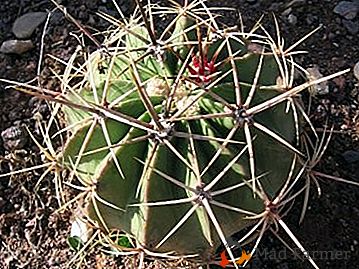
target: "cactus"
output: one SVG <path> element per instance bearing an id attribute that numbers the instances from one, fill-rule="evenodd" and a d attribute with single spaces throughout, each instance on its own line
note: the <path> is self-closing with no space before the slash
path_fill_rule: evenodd
<path id="1" fill-rule="evenodd" d="M 63 169 L 70 171 L 68 181 L 72 184 L 75 177 L 83 186 L 86 211 L 91 223 L 107 234 L 117 231 L 124 232 L 135 240 L 134 247 L 152 253 L 172 253 L 176 256 L 187 256 L 203 262 L 213 261 L 218 247 L 223 244 L 230 258 L 236 260 L 227 239 L 239 231 L 248 231 L 242 239 L 257 238 L 256 246 L 271 223 L 280 224 L 298 246 L 302 247 L 282 220 L 280 215 L 287 203 L 303 192 L 308 186 L 294 193 L 294 187 L 304 178 L 311 177 L 312 166 L 307 166 L 311 155 L 303 129 L 305 124 L 310 124 L 302 106 L 300 93 L 312 85 L 343 73 L 339 73 L 314 81 L 307 81 L 299 85 L 294 83 L 294 73 L 301 69 L 292 58 L 294 46 L 284 51 L 280 35 L 277 44 L 259 24 L 248 33 L 232 28 L 220 28 L 212 11 L 199 0 L 181 7 L 175 6 L 164 11 L 171 13 L 172 19 L 162 33 L 155 31 L 153 17 L 165 10 L 154 5 L 138 6 L 131 19 L 116 20 L 105 14 L 101 15 L 116 26 L 107 36 L 102 47 L 88 55 L 80 65 L 75 65 L 76 53 L 72 58 L 63 77 L 63 90 L 61 94 L 46 93 L 56 102 L 63 104 L 64 120 L 70 134 L 56 163 Z M 260 27 L 264 35 L 255 33 Z M 309 261 L 316 267 L 314 261 L 308 256 Z"/>
<path id="2" fill-rule="evenodd" d="M 271 206 L 264 201 L 273 199 L 280 193 L 284 193 L 290 174 L 299 174 L 305 162 L 305 155 L 297 147 L 304 122 L 304 115 L 298 115 L 301 106 L 299 92 L 310 86 L 310 82 L 294 87 L 292 77 L 296 66 L 288 52 L 278 51 L 278 47 L 269 36 L 261 36 L 228 29 L 220 29 L 210 11 L 200 2 L 177 10 L 173 19 L 161 35 L 154 31 L 151 16 L 155 14 L 153 6 L 140 7 L 130 21 L 118 22 L 119 28 L 112 33 L 104 43 L 107 49 L 100 49 L 92 53 L 82 68 L 83 81 L 62 94 L 63 98 L 78 106 L 69 105 L 64 107 L 66 124 L 74 126 L 59 161 L 86 186 L 93 187 L 88 197 L 87 211 L 90 219 L 107 232 L 118 230 L 133 236 L 139 246 L 153 252 L 173 252 L 177 255 L 194 255 L 203 260 L 211 259 L 219 246 L 224 243 L 232 259 L 233 257 L 226 238 L 258 222 L 257 217 Z M 197 5 L 207 12 L 204 16 L 193 11 Z"/>

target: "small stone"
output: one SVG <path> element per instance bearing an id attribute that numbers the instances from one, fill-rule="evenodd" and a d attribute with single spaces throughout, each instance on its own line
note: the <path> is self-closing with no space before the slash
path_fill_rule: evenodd
<path id="1" fill-rule="evenodd" d="M 276 3 L 272 3 L 270 7 L 269 6 L 269 11 L 278 11 L 280 9 L 281 5 L 282 4 L 278 3 L 274 2 Z"/>
<path id="2" fill-rule="evenodd" d="M 295 15 L 291 14 L 288 16 L 288 22 L 293 25 L 296 25 L 297 21 L 297 17 Z"/>
<path id="3" fill-rule="evenodd" d="M 349 150 L 345 152 L 342 155 L 342 156 L 346 162 L 351 164 L 352 163 L 358 162 L 359 160 L 359 152 L 354 150 Z"/>
<path id="4" fill-rule="evenodd" d="M 21 39 L 28 38 L 29 38 L 37 27 L 44 22 L 47 16 L 47 12 L 31 12 L 23 15 L 15 20 L 14 25 L 13 23 L 12 31 L 16 37 Z"/>
<path id="5" fill-rule="evenodd" d="M 90 236 L 91 236 L 91 230 L 90 230 L 88 225 L 84 221 L 79 218 L 77 218 L 72 222 L 70 236 L 72 237 L 76 237 L 80 238 L 83 243 L 84 241 L 84 243 L 88 241 Z"/>
<path id="6" fill-rule="evenodd" d="M 337 77 L 332 80 L 340 91 L 344 90 L 345 85 L 346 81 L 346 79 L 342 76 L 338 77 Z"/>
<path id="7" fill-rule="evenodd" d="M 281 15 L 286 17 L 287 16 L 290 14 L 291 14 L 292 10 L 292 8 L 287 8 L 289 9 L 284 10 Z"/>
<path id="8" fill-rule="evenodd" d="M 359 3 L 358 1 L 354 2 L 348 1 L 341 1 L 335 6 L 334 11 L 336 13 L 348 20 L 351 20 L 355 18 L 359 10 Z"/>
<path id="9" fill-rule="evenodd" d="M 354 75 L 358 81 L 359 79 L 359 62 L 357 62 L 354 67 L 353 70 Z"/>
<path id="10" fill-rule="evenodd" d="M 314 23 L 318 21 L 318 17 L 316 15 L 308 14 L 306 17 L 306 21 L 309 26 L 314 24 Z"/>
<path id="11" fill-rule="evenodd" d="M 334 32 L 330 32 L 328 35 L 328 39 L 331 40 L 335 39 L 336 38 L 336 34 Z"/>
<path id="12" fill-rule="evenodd" d="M 58 10 L 55 11 L 51 13 L 53 14 L 50 17 L 49 24 L 52 25 L 62 25 L 64 22 L 64 16 L 62 12 Z"/>
<path id="13" fill-rule="evenodd" d="M 97 7 L 97 0 L 88 0 L 84 3 L 86 3 L 87 8 L 92 9 L 96 9 Z"/>
<path id="14" fill-rule="evenodd" d="M 329 93 L 329 87 L 327 81 L 325 81 L 318 84 L 313 85 L 312 88 L 312 94 L 314 95 L 318 94 L 320 95 L 324 95 Z M 320 73 L 319 68 L 317 65 L 312 66 L 314 67 L 308 68 L 305 70 L 308 72 L 307 77 L 310 80 L 308 81 L 313 81 L 319 79 L 323 77 L 324 76 Z"/>
<path id="15" fill-rule="evenodd" d="M 347 64 L 345 59 L 343 58 L 345 57 L 332 57 L 331 62 L 334 65 L 338 68 L 340 69 L 344 69 L 346 65 Z"/>
<path id="16" fill-rule="evenodd" d="M 1 134 L 1 135 L 3 142 L 4 148 L 10 151 L 23 148 L 26 144 L 28 139 L 27 131 L 22 127 L 13 126 L 4 130 Z"/>
<path id="17" fill-rule="evenodd" d="M 34 45 L 31 40 L 9 40 L 3 42 L 0 48 L 0 52 L 7 54 L 16 54 L 20 55 L 34 48 Z"/>
<path id="18" fill-rule="evenodd" d="M 305 4 L 306 2 L 306 0 L 293 0 L 289 2 L 285 5 L 286 8 L 291 7 L 297 7 Z"/>
<path id="19" fill-rule="evenodd" d="M 90 14 L 89 16 L 88 23 L 90 25 L 95 25 L 96 23 L 95 19 L 93 18 L 95 17 Z"/>
<path id="20" fill-rule="evenodd" d="M 348 31 L 350 34 L 355 35 L 359 32 L 359 21 L 355 21 L 347 20 L 343 19 L 342 21 L 343 25 Z"/>

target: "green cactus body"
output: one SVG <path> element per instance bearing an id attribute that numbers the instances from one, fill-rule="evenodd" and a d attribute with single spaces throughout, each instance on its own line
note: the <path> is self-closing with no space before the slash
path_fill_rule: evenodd
<path id="1" fill-rule="evenodd" d="M 214 223 L 202 200 L 209 202 L 214 215 L 224 235 L 228 237 L 252 224 L 254 220 L 248 217 L 263 212 L 265 204 L 254 192 L 246 139 L 242 121 L 254 121 L 266 127 L 289 143 L 294 144 L 296 129 L 292 110 L 286 111 L 286 103 L 281 103 L 249 118 L 240 114 L 242 108 L 236 106 L 236 85 L 232 70 L 236 68 L 242 101 L 247 99 L 256 74 L 261 53 L 252 52 L 247 48 L 251 41 L 241 38 L 231 39 L 229 45 L 236 54 L 232 62 L 225 39 L 200 41 L 206 44 L 205 57 L 216 58 L 215 67 L 208 67 L 211 72 L 219 72 L 212 78 L 196 78 L 190 70 L 193 65 L 191 53 L 200 59 L 198 44 L 189 44 L 199 42 L 194 23 L 190 16 L 183 14 L 174 27 L 172 42 L 160 48 L 158 54 L 148 49 L 151 45 L 147 29 L 140 25 L 132 27 L 130 31 L 122 30 L 119 38 L 108 42 L 120 48 L 108 50 L 110 54 L 94 52 L 89 61 L 84 86 L 78 92 L 68 92 L 65 96 L 73 102 L 93 109 L 104 108 L 111 112 L 111 116 L 98 115 L 94 117 L 92 111 L 68 106 L 64 108 L 67 124 L 77 124 L 59 160 L 71 170 L 77 162 L 76 174 L 84 183 L 95 186 L 96 195 L 89 199 L 87 208 L 90 217 L 104 229 L 123 231 L 135 237 L 139 244 L 152 251 L 161 252 L 173 251 L 180 255 L 198 254 L 203 258 L 213 254 L 221 243 Z M 274 197 L 286 181 L 295 153 L 264 132 L 250 127 L 255 164 L 255 175 L 268 196 Z M 251 105 L 251 108 L 281 94 L 275 87 L 280 73 L 274 56 L 268 53 L 263 57 L 263 62 Z M 159 131 L 144 99 L 149 101 L 162 126 Z M 223 141 L 232 132 L 231 141 L 221 150 Z M 218 152 L 218 157 L 202 176 L 201 174 Z M 103 74 L 96 67 L 100 63 L 106 68 Z M 186 107 L 190 107 L 186 112 L 176 116 L 177 112 Z M 207 191 L 206 187 L 214 180 L 218 181 Z M 116 100 L 120 100 L 110 108 L 105 106 Z M 225 116 L 205 118 L 214 114 L 220 114 Z M 225 192 L 220 191 L 232 186 L 238 186 Z M 109 143 L 113 145 L 111 153 L 108 147 Z M 106 102 L 99 104 L 105 95 Z M 125 120 L 117 121 L 117 116 Z M 227 75 L 217 79 L 228 71 Z M 116 155 L 117 163 L 112 159 Z M 236 109 L 231 110 L 226 104 Z M 133 123 L 140 123 L 140 128 Z M 104 132 L 104 125 L 109 133 Z M 174 100 L 169 104 L 168 98 Z M 187 66 L 183 67 L 187 58 Z M 171 232 L 167 240 L 163 240 Z"/>

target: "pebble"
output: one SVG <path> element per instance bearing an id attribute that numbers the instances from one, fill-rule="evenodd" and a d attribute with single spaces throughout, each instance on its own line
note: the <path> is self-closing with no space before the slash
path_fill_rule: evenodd
<path id="1" fill-rule="evenodd" d="M 359 82 L 359 62 L 357 62 L 354 67 L 353 70 L 354 75 Z"/>
<path id="2" fill-rule="evenodd" d="M 338 76 L 340 77 L 337 77 L 332 80 L 335 84 L 336 85 L 338 90 L 343 91 L 345 86 L 346 80 L 343 76 Z"/>
<path id="3" fill-rule="evenodd" d="M 0 52 L 2 53 L 9 54 L 16 54 L 20 55 L 34 48 L 34 45 L 31 40 L 9 40 L 3 42 L 0 48 Z"/>
<path id="4" fill-rule="evenodd" d="M 51 13 L 53 14 L 50 17 L 49 24 L 52 25 L 62 25 L 64 22 L 64 16 L 62 12 L 58 10 L 55 11 Z"/>
<path id="5" fill-rule="evenodd" d="M 350 164 L 353 163 L 358 162 L 359 160 L 359 152 L 354 150 L 349 150 L 345 152 L 342 155 L 342 156 L 346 162 Z"/>
<path id="6" fill-rule="evenodd" d="M 331 64 L 335 65 L 336 67 L 340 69 L 344 69 L 345 68 L 347 63 L 344 57 L 332 57 L 331 60 Z"/>
<path id="7" fill-rule="evenodd" d="M 14 25 L 13 23 L 12 31 L 16 37 L 22 39 L 29 38 L 37 27 L 44 22 L 47 16 L 47 12 L 31 12 L 23 15 L 15 20 Z"/>
<path id="8" fill-rule="evenodd" d="M 85 243 L 86 242 L 89 240 L 89 236 L 91 235 L 91 231 L 90 231 L 88 226 L 84 221 L 79 218 L 77 218 L 72 222 L 70 236 L 73 237 L 77 237 L 81 239 L 81 241 Z"/>
<path id="9" fill-rule="evenodd" d="M 329 87 L 327 81 L 324 81 L 324 82 L 317 84 L 313 85 L 312 87 L 313 91 L 312 94 L 317 95 L 315 94 L 324 95 L 329 93 Z M 319 67 L 316 65 L 312 66 L 314 67 L 308 68 L 306 70 L 309 74 L 308 73 L 307 78 L 311 81 L 319 79 L 323 77 L 323 76 L 319 70 Z"/>
<path id="10" fill-rule="evenodd" d="M 283 16 L 287 16 L 291 14 L 292 12 L 292 8 L 287 8 L 289 9 L 284 10 L 281 15 Z"/>
<path id="11" fill-rule="evenodd" d="M 343 19 L 342 21 L 343 25 L 348 31 L 350 34 L 355 35 L 359 32 L 359 21 L 354 21 Z"/>
<path id="12" fill-rule="evenodd" d="M 306 19 L 305 19 L 308 25 L 310 26 L 317 22 L 318 20 L 318 16 L 312 14 L 308 14 L 306 17 Z"/>
<path id="13" fill-rule="evenodd" d="M 1 135 L 3 142 L 4 148 L 10 151 L 23 148 L 26 144 L 28 140 L 28 135 L 26 130 L 22 127 L 15 126 L 11 126 L 3 131 Z"/>
<path id="14" fill-rule="evenodd" d="M 306 0 L 294 0 L 290 1 L 290 2 L 286 4 L 286 8 L 291 7 L 296 7 L 306 4 Z"/>
<path id="15" fill-rule="evenodd" d="M 96 9 L 97 7 L 97 0 L 87 0 L 86 2 L 86 6 L 90 9 Z"/>
<path id="16" fill-rule="evenodd" d="M 334 11 L 336 13 L 348 20 L 351 20 L 355 18 L 359 10 L 359 1 L 352 2 L 350 1 L 341 1 L 335 6 Z"/>
<path id="17" fill-rule="evenodd" d="M 288 16 L 288 22 L 293 25 L 296 25 L 297 21 L 297 17 L 295 15 L 291 14 Z"/>
<path id="18" fill-rule="evenodd" d="M 269 11 L 278 11 L 280 9 L 281 5 L 282 4 L 278 3 L 274 2 L 274 4 L 273 2 L 269 8 Z"/>

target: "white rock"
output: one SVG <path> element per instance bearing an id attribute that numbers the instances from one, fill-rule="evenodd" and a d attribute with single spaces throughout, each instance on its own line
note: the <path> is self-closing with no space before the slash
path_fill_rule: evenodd
<path id="1" fill-rule="evenodd" d="M 79 218 L 76 217 L 71 226 L 70 236 L 73 237 L 77 236 L 76 237 L 80 238 L 83 243 L 85 243 L 88 241 L 90 234 L 91 236 L 91 232 L 88 227 L 88 226 L 84 221 Z"/>
<path id="2" fill-rule="evenodd" d="M 318 84 L 313 85 L 311 88 L 312 94 L 314 95 L 318 94 L 319 95 L 324 95 L 329 93 L 329 89 L 328 82 L 326 81 L 323 82 Z M 308 72 L 307 77 L 309 81 L 313 81 L 319 79 L 323 77 L 324 76 L 320 73 L 319 68 L 317 65 L 312 66 L 314 67 L 308 68 L 305 70 Z"/>
<path id="3" fill-rule="evenodd" d="M 295 15 L 291 14 L 288 16 L 288 22 L 293 25 L 295 25 L 297 22 L 297 17 Z"/>
<path id="4" fill-rule="evenodd" d="M 357 62 L 354 67 L 353 70 L 354 75 L 358 81 L 359 79 L 359 62 Z"/>

